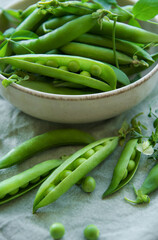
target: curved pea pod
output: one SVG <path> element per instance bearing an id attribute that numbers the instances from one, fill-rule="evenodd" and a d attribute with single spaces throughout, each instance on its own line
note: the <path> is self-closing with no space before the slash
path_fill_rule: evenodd
<path id="1" fill-rule="evenodd" d="M 16 31 L 25 30 L 30 30 L 30 31 L 34 29 L 37 24 L 41 23 L 41 20 L 44 19 L 47 14 L 47 12 L 44 12 L 37 8 L 36 8 L 30 13 L 31 14 L 27 16 L 18 26 L 15 31 L 18 32 Z"/>
<path id="2" fill-rule="evenodd" d="M 64 12 L 70 13 L 76 15 L 84 15 L 92 13 L 97 10 L 103 8 L 102 5 L 96 2 L 92 3 L 94 2 L 88 2 L 72 1 L 65 1 L 67 2 L 62 2 L 60 3 L 60 7 L 64 10 L 66 11 Z"/>
<path id="3" fill-rule="evenodd" d="M 36 39 L 25 40 L 16 42 L 12 45 L 14 53 L 18 54 L 22 54 L 29 53 L 32 51 L 34 53 L 44 53 L 54 49 L 56 49 L 62 46 L 76 38 L 82 34 L 90 30 L 94 25 L 97 21 L 97 20 L 92 17 L 92 14 L 88 14 L 90 15 L 85 15 L 73 20 L 66 23 L 62 26 L 49 33 L 46 34 Z"/>
<path id="4" fill-rule="evenodd" d="M 135 55 L 142 59 L 148 60 L 152 62 L 153 63 L 154 61 L 148 52 L 146 51 L 136 44 L 135 43 L 120 39 L 115 38 L 115 45 L 117 50 L 126 54 L 130 56 L 134 56 Z M 92 45 L 104 47 L 113 48 L 113 42 L 111 37 L 105 36 L 101 37 L 103 36 L 94 35 L 94 34 L 85 33 L 77 38 L 77 39 L 74 40 L 77 42 L 84 43 Z"/>
<path id="5" fill-rule="evenodd" d="M 36 30 L 36 34 L 41 35 L 42 35 L 57 28 L 70 21 L 78 17 L 74 16 L 75 15 L 68 15 L 66 16 L 56 18 L 50 19 L 45 22 Z"/>
<path id="6" fill-rule="evenodd" d="M 117 82 L 121 83 L 121 84 L 126 86 L 126 85 L 130 84 L 130 81 L 127 75 L 121 70 L 114 66 L 110 64 L 105 63 L 108 65 L 113 69 L 115 73 L 117 78 Z"/>
<path id="7" fill-rule="evenodd" d="M 139 190 L 135 190 L 135 187 L 134 189 L 137 196 L 137 199 L 135 201 L 131 200 L 130 200 L 126 198 L 124 199 L 127 200 L 129 202 L 137 204 L 142 203 L 149 203 L 150 201 L 150 199 L 148 195 L 149 194 L 153 192 L 158 189 L 158 164 L 156 164 L 150 171 L 148 175 L 142 185 Z"/>
<path id="8" fill-rule="evenodd" d="M 125 24 L 126 23 L 117 22 L 116 25 L 115 34 L 116 38 L 118 38 L 133 42 L 140 43 L 153 43 L 151 42 L 157 43 L 158 41 L 158 34 L 145 30 L 140 28 Z M 98 35 L 107 36 L 112 36 L 113 27 L 114 23 L 112 20 L 106 21 L 108 20 L 103 20 L 102 24 L 102 28 L 100 30 L 100 27 L 97 23 L 90 31 L 90 32 Z"/>
<path id="9" fill-rule="evenodd" d="M 105 138 L 92 143 L 83 148 L 72 155 L 52 174 L 49 177 L 41 186 L 38 191 L 36 196 L 35 199 L 33 207 L 33 212 L 36 212 L 38 208 L 45 206 L 55 201 L 70 188 L 86 175 L 89 172 L 93 169 L 100 163 L 108 156 L 112 153 L 118 144 L 119 137 L 112 137 L 110 138 Z M 63 178 L 63 174 L 68 170 L 69 170 L 69 174 L 67 174 L 67 176 Z"/>
<path id="10" fill-rule="evenodd" d="M 1 182 L 0 183 L 0 205 L 1 205 L 10 201 L 26 193 L 34 188 L 43 182 L 50 174 L 53 170 L 63 163 L 63 160 L 50 160 L 40 163 L 29 169 L 16 175 Z"/>
<path id="11" fill-rule="evenodd" d="M 17 68 L 31 72 L 36 73 L 57 79 L 80 84 L 96 89 L 103 91 L 109 91 L 116 88 L 116 83 L 117 79 L 114 70 L 109 66 L 101 62 L 90 59 L 78 57 L 62 55 L 58 55 L 52 54 L 54 55 L 32 54 L 25 55 L 18 55 L 4 58 L 0 58 L 0 64 L 2 63 L 9 64 Z M 67 66 L 71 72 L 63 70 L 59 68 L 57 68 L 61 66 Z M 83 71 L 86 71 L 90 73 L 90 76 L 85 76 L 81 74 L 77 74 Z M 39 61 L 42 64 L 38 64 Z M 94 76 L 95 77 L 91 77 L 91 75 Z M 97 79 L 94 78 L 97 77 Z"/>
<path id="12" fill-rule="evenodd" d="M 71 42 L 60 48 L 60 50 L 66 54 L 85 57 L 88 58 L 89 58 L 107 63 L 109 63 L 115 65 L 115 57 L 114 52 L 112 49 L 103 47 L 95 46 L 87 44 L 74 42 Z M 121 52 L 117 51 L 116 50 L 116 54 L 118 62 L 120 65 L 124 65 L 128 64 L 135 65 L 135 64 L 140 65 L 146 65 L 145 61 L 137 60 L 137 61 L 135 60 L 131 57 Z"/>
<path id="13" fill-rule="evenodd" d="M 0 158 L 0 169 L 7 168 L 20 162 L 24 161 L 24 160 L 29 158 L 39 152 L 42 151 L 46 150 L 53 147 L 65 145 L 69 145 L 74 144 L 72 145 L 82 144 L 86 144 L 90 143 L 94 141 L 93 137 L 87 133 L 76 129 L 60 129 L 56 130 L 53 130 L 40 135 L 32 138 L 26 141 L 13 149 L 7 153 L 7 154 Z"/>
<path id="14" fill-rule="evenodd" d="M 52 82 L 41 81 L 28 80 L 26 81 L 22 81 L 19 83 L 18 84 L 25 87 L 39 91 L 49 93 L 63 95 L 81 95 L 97 93 L 98 91 L 94 89 L 75 89 L 73 88 L 72 90 L 72 86 L 67 86 L 63 87 L 59 85 L 60 86 L 54 86 Z M 64 83 L 69 83 L 67 82 L 66 82 Z"/>
<path id="15" fill-rule="evenodd" d="M 116 165 L 114 170 L 112 179 L 110 184 L 107 190 L 103 193 L 102 198 L 104 198 L 107 196 L 112 194 L 120 189 L 128 183 L 133 177 L 137 169 L 139 162 L 141 153 L 135 150 L 138 140 L 139 139 L 132 139 L 127 142 Z"/>

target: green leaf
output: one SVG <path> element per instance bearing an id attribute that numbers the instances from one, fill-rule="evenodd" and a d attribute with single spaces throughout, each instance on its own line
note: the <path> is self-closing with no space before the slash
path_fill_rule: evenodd
<path id="1" fill-rule="evenodd" d="M 129 25 L 136 27 L 141 28 L 140 24 L 139 23 L 135 18 L 131 18 L 128 22 Z"/>
<path id="2" fill-rule="evenodd" d="M 8 21 L 13 23 L 17 23 L 21 21 L 21 15 L 22 11 L 20 10 L 6 9 L 7 10 L 2 9 L 2 13 Z"/>
<path id="3" fill-rule="evenodd" d="M 26 30 L 21 30 L 19 31 L 18 31 L 12 34 L 11 39 L 14 40 L 25 40 L 34 39 L 38 38 L 38 35 L 30 31 Z"/>
<path id="4" fill-rule="evenodd" d="M 2 57 L 6 56 L 8 48 L 8 42 L 6 39 L 0 46 L 0 57 Z"/>
<path id="5" fill-rule="evenodd" d="M 136 18 L 140 20 L 147 21 L 145 20 L 149 20 L 155 17 L 158 13 L 158 0 L 140 0 L 134 5 L 133 9 L 133 13 L 135 17 Z"/>

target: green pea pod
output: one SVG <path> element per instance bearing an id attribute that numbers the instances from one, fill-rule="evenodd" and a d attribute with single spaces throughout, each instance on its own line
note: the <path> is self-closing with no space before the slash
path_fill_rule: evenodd
<path id="1" fill-rule="evenodd" d="M 142 66 L 136 67 L 129 65 L 126 66 L 120 66 L 120 68 L 123 72 L 129 76 L 135 74 L 135 73 L 139 73 L 144 70 L 148 68 L 146 66 Z M 155 61 L 157 61 L 158 59 L 158 53 L 155 53 L 151 55 L 152 59 Z M 150 67 L 152 64 L 152 63 L 150 60 L 149 62 L 147 61 Z"/>
<path id="2" fill-rule="evenodd" d="M 90 30 L 94 25 L 97 21 L 97 19 L 94 19 L 90 13 L 89 15 L 85 15 L 73 20 L 66 23 L 62 26 L 51 32 L 39 37 L 40 38 L 24 41 L 20 41 L 13 43 L 13 49 L 14 53 L 19 54 L 23 54 L 32 52 L 37 53 L 44 53 L 49 51 L 53 49 L 56 49 L 62 46 L 76 38 L 82 34 Z"/>
<path id="3" fill-rule="evenodd" d="M 33 30 L 36 25 L 41 22 L 42 18 L 43 20 L 45 16 L 46 16 L 47 12 L 44 12 L 37 8 L 35 8 L 31 14 L 26 17 L 24 21 L 22 21 L 16 29 L 16 32 L 22 30 L 29 30 L 29 31 Z"/>
<path id="4" fill-rule="evenodd" d="M 130 84 L 130 81 L 127 75 L 122 71 L 116 67 L 110 64 L 105 63 L 108 65 L 113 69 L 115 73 L 117 78 L 117 82 L 118 82 L 126 86 L 126 85 Z"/>
<path id="5" fill-rule="evenodd" d="M 153 43 L 151 42 L 157 43 L 158 41 L 158 34 L 152 32 L 136 27 L 124 23 L 118 22 L 116 23 L 115 34 L 116 38 L 138 43 Z M 112 36 L 114 21 L 110 20 L 111 21 L 104 20 L 102 23 L 102 29 L 97 23 L 90 31 L 91 33 L 104 36 Z"/>
<path id="6" fill-rule="evenodd" d="M 102 198 L 104 198 L 107 196 L 112 194 L 120 189 L 124 186 L 131 180 L 135 173 L 137 169 L 139 162 L 141 153 L 135 150 L 138 140 L 139 139 L 132 139 L 127 142 L 116 165 L 114 170 L 112 179 L 110 184 L 107 190 L 103 193 Z M 133 165 L 129 172 L 128 169 L 129 163 L 131 160 L 135 163 Z M 135 156 L 132 156 L 133 155 Z"/>
<path id="7" fill-rule="evenodd" d="M 45 206 L 55 201 L 70 188 L 82 178 L 89 172 L 93 169 L 100 163 L 108 156 L 112 153 L 118 144 L 119 137 L 112 137 L 110 138 L 105 138 L 92 143 L 83 148 L 72 155 L 52 174 L 49 177 L 41 186 L 38 191 L 36 196 L 35 199 L 33 207 L 33 212 L 36 212 L 38 208 Z M 63 177 L 64 172 L 66 171 L 69 170 L 69 174 L 64 178 Z M 82 161 L 79 160 L 82 158 Z M 80 164 L 77 163 L 80 162 Z"/>
<path id="8" fill-rule="evenodd" d="M 1 205 L 10 201 L 26 193 L 34 188 L 43 182 L 50 174 L 53 170 L 63 163 L 63 160 L 49 160 L 44 162 L 40 163 L 29 169 L 16 175 L 5 180 L 1 182 L 0 183 L 0 205 Z"/>
<path id="9" fill-rule="evenodd" d="M 93 89 L 75 89 L 73 88 L 72 90 L 72 86 L 56 86 L 55 84 L 55 87 L 51 81 L 51 83 L 45 80 L 41 81 L 38 81 L 28 80 L 26 81 L 22 81 L 18 83 L 20 85 L 34 90 L 44 92 L 53 94 L 66 95 L 78 95 L 93 94 L 98 92 L 97 90 Z M 68 83 L 70 82 L 66 82 L 64 83 Z M 83 87 L 82 84 L 81 86 Z"/>
<path id="10" fill-rule="evenodd" d="M 29 16 L 37 7 L 37 4 L 33 4 L 31 5 L 27 8 L 24 10 L 23 11 L 21 15 L 21 17 L 23 20 Z"/>
<path id="11" fill-rule="evenodd" d="M 154 61 L 148 52 L 147 52 L 135 43 L 119 39 L 116 38 L 115 41 L 115 45 L 117 50 L 126 54 L 130 56 L 134 56 L 135 55 L 142 58 L 143 59 L 148 60 L 152 62 L 154 62 Z M 92 34 L 84 33 L 86 34 L 84 34 L 80 36 L 76 39 L 74 40 L 77 42 L 89 44 L 97 46 L 112 48 L 113 48 L 113 42 L 111 37 L 104 36 L 104 37 Z"/>
<path id="12" fill-rule="evenodd" d="M 53 147 L 65 145 L 69 145 L 74 144 L 72 145 L 82 144 L 86 144 L 90 143 L 94 141 L 93 137 L 87 133 L 76 129 L 59 129 L 57 130 L 53 130 L 40 135 L 32 138 L 26 141 L 13 149 L 5 155 L 4 156 L 0 158 L 0 169 L 7 168 L 29 158 L 39 152 Z"/>
<path id="13" fill-rule="evenodd" d="M 71 42 L 60 48 L 60 50 L 66 54 L 71 55 L 80 56 L 97 60 L 102 62 L 109 63 L 115 65 L 115 57 L 114 52 L 112 49 L 103 47 L 96 46 L 80 43 L 75 42 Z M 138 60 L 136 61 L 131 57 L 125 54 L 118 51 L 116 51 L 116 54 L 118 62 L 121 65 L 131 64 L 133 65 L 137 64 L 138 65 L 144 65 L 144 60 L 143 62 Z"/>
<path id="14" fill-rule="evenodd" d="M 126 198 L 124 199 L 127 200 L 129 202 L 137 204 L 142 203 L 149 203 L 150 201 L 150 199 L 148 195 L 149 194 L 153 192 L 157 189 L 158 189 L 158 164 L 156 164 L 150 171 L 148 175 L 142 185 L 139 190 L 136 190 L 134 189 L 137 196 L 137 199 L 135 201 L 131 200 L 130 200 Z"/>
<path id="15" fill-rule="evenodd" d="M 40 36 L 48 32 L 57 28 L 70 21 L 78 17 L 74 16 L 75 15 L 68 15 L 66 16 L 60 17 L 51 19 L 45 22 L 36 30 L 36 34 L 40 35 Z"/>
<path id="16" fill-rule="evenodd" d="M 24 70 L 46 76 L 66 81 L 80 84 L 96 89 L 103 91 L 109 91 L 116 88 L 116 82 L 117 80 L 116 75 L 113 69 L 107 65 L 101 62 L 85 58 L 69 56 L 55 55 L 30 54 L 25 55 L 19 55 L 4 58 L 0 58 L 0 64 L 7 63 L 5 64 L 10 64 L 15 67 Z M 95 77 L 99 78 L 103 81 L 87 76 L 75 73 L 73 72 L 80 72 L 83 71 L 87 71 Z M 59 68 L 57 69 L 58 66 L 67 66 L 71 72 L 63 70 Z M 108 84 L 104 83 L 105 80 Z M 41 64 L 37 63 L 40 62 Z"/>

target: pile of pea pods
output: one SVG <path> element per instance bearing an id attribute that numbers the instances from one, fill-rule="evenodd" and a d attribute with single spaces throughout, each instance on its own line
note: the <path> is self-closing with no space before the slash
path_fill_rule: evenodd
<path id="1" fill-rule="evenodd" d="M 148 68 L 157 60 L 158 54 L 151 55 L 145 50 L 145 46 L 158 43 L 158 34 L 150 32 L 141 28 L 126 24 L 132 17 L 132 6 L 121 7 L 117 8 L 112 5 L 106 9 L 99 2 L 65 1 L 51 0 L 49 1 L 40 1 L 30 6 L 19 14 L 20 22 L 17 27 L 4 32 L 4 40 L 1 45 L 4 51 L 1 50 L 0 65 L 1 73 L 7 78 L 1 83 L 6 87 L 14 82 L 23 86 L 43 92 L 68 95 L 75 95 L 90 94 L 110 91 L 127 85 L 131 83 L 130 76 Z"/>
<path id="2" fill-rule="evenodd" d="M 142 145 L 142 140 L 143 136 L 141 132 L 140 123 L 133 118 L 131 125 L 123 123 L 121 128 L 116 136 L 96 140 L 89 133 L 75 129 L 59 129 L 50 131 L 34 137 L 17 146 L 6 154 L 0 158 L 0 169 L 4 169 L 20 163 L 23 161 L 28 159 L 38 153 L 54 147 L 59 147 L 65 145 L 86 145 L 69 156 L 62 156 L 58 159 L 50 159 L 40 163 L 27 170 L 0 182 L 0 205 L 8 202 L 16 198 L 21 196 L 39 185 L 41 185 L 36 194 L 33 206 L 33 214 L 40 208 L 48 205 L 54 202 L 74 185 L 81 188 L 84 192 L 89 193 L 93 192 L 96 186 L 95 179 L 86 175 L 103 161 L 120 145 L 122 145 L 122 151 L 120 156 L 114 169 L 110 185 L 102 195 L 103 199 L 119 190 L 127 184 L 128 184 L 135 174 L 139 165 L 141 157 L 140 145 L 145 146 L 145 150 L 149 148 L 154 148 L 158 142 L 158 125 L 157 118 L 154 122 L 154 126 L 155 132 L 152 132 L 152 135 L 148 137 L 149 140 Z M 149 203 L 150 201 L 149 194 L 158 188 L 158 176 L 157 172 L 158 164 L 156 164 L 151 170 L 139 190 L 135 190 L 137 197 L 136 202 L 125 198 L 128 202 L 135 203 Z M 158 155 L 157 146 L 153 151 L 157 152 L 156 159 Z M 131 135 L 131 131 L 135 133 L 135 135 Z"/>

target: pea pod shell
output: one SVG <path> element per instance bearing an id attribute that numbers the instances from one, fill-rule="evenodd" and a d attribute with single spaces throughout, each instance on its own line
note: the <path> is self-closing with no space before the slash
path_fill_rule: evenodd
<path id="1" fill-rule="evenodd" d="M 115 34 L 116 38 L 118 38 L 133 42 L 140 43 L 150 43 L 152 42 L 157 43 L 158 41 L 158 34 L 150 32 L 140 28 L 129 25 L 128 25 L 124 23 L 117 22 L 116 25 Z M 91 33 L 106 36 L 104 35 L 111 36 L 112 36 L 114 21 L 111 20 L 109 21 L 104 20 L 102 23 L 102 29 L 100 29 L 100 27 L 97 23 L 90 31 Z"/>
<path id="2" fill-rule="evenodd" d="M 82 34 L 90 30 L 94 25 L 97 19 L 93 19 L 91 14 L 79 17 L 78 18 L 66 23 L 62 26 L 53 31 L 42 36 L 36 39 L 27 40 L 16 42 L 18 43 L 13 43 L 13 49 L 14 53 L 19 54 L 30 53 L 27 49 L 31 50 L 35 53 L 44 53 L 51 50 L 56 49 L 62 46 L 76 38 Z"/>
<path id="3" fill-rule="evenodd" d="M 107 64 L 97 61 L 87 58 L 65 55 L 64 56 L 57 54 L 52 54 L 54 55 L 48 54 L 28 54 L 24 55 L 20 55 L 12 56 L 8 58 L 7 57 L 3 58 L 0 58 L 0 62 L 5 62 L 10 64 L 14 66 L 19 66 L 20 68 L 20 62 L 17 62 L 17 64 L 16 64 L 16 60 L 22 60 L 27 61 L 32 63 L 33 62 L 42 61 L 45 65 L 49 61 L 53 61 L 59 66 L 68 66 L 69 62 L 74 61 L 78 63 L 80 67 L 80 70 L 85 71 L 91 72 L 92 66 L 96 65 L 101 69 L 101 73 L 99 76 L 99 78 L 105 81 L 109 84 L 112 89 L 115 89 L 117 80 L 114 68 Z M 60 75 L 59 79 L 65 78 L 62 80 L 65 80 L 66 74 L 71 75 L 75 77 L 74 73 L 64 72 L 64 74 Z M 54 75 L 53 76 L 57 78 L 58 76 L 54 74 L 59 72 L 61 73 L 59 69 L 53 69 Z M 32 71 L 29 66 L 24 70 Z M 37 65 L 36 69 L 41 68 L 41 66 Z M 26 68 L 26 65 L 21 67 Z M 43 74 L 44 76 L 44 71 Z"/>
<path id="4" fill-rule="evenodd" d="M 66 54 L 71 55 L 80 56 L 88 58 L 91 58 L 100 61 L 112 64 L 116 65 L 115 64 L 115 59 L 113 50 L 109 48 L 102 47 L 96 46 L 80 43 L 74 42 L 70 42 L 72 43 L 69 43 L 60 48 L 60 50 Z M 125 54 L 118 51 L 116 51 L 117 58 L 120 65 L 130 64 L 134 61 L 133 60 L 130 56 L 125 55 Z"/>
<path id="5" fill-rule="evenodd" d="M 41 35 L 45 34 L 45 29 L 51 30 L 50 31 L 55 29 L 72 20 L 76 18 L 76 16 L 72 15 L 68 15 L 66 16 L 60 17 L 51 19 L 45 22 L 36 30 L 36 34 Z"/>
<path id="6" fill-rule="evenodd" d="M 115 137 L 111 138 L 105 138 L 88 145 L 75 153 L 69 158 L 52 174 L 50 176 L 41 186 L 36 195 L 33 208 L 33 212 L 34 212 L 39 208 L 47 205 L 55 201 L 56 200 L 83 177 L 100 163 L 110 154 L 111 154 L 118 144 L 118 137 Z M 106 143 L 105 146 L 95 153 L 78 167 L 68 176 L 53 189 L 50 193 L 45 196 L 45 191 L 49 188 L 50 184 L 53 184 L 57 177 L 66 169 L 78 158 L 80 157 L 89 150 L 103 143 Z"/>
<path id="7" fill-rule="evenodd" d="M 109 91 L 113 89 L 106 83 L 96 79 L 71 72 L 65 71 L 51 67 L 46 66 L 38 64 L 39 63 L 33 63 L 22 60 L 17 59 L 13 57 L 7 58 L 8 57 L 4 58 L 1 58 L 0 61 L 6 63 L 11 64 L 11 65 L 26 71 L 34 73 L 38 73 L 38 74 L 50 77 L 57 79 L 65 80 L 65 81 L 77 83 L 92 88 L 97 89 L 101 91 Z M 116 76 L 113 70 L 111 69 L 113 71 L 113 75 L 114 77 L 111 82 L 111 84 L 113 84 L 112 82 L 116 82 Z M 110 78 L 109 81 L 111 80 Z"/>
<path id="8" fill-rule="evenodd" d="M 94 141 L 93 137 L 87 133 L 76 129 L 56 129 L 58 130 L 53 130 L 40 135 L 32 138 L 26 141 L 13 149 L 5 155 L 4 156 L 0 158 L 0 169 L 6 168 L 16 164 L 28 158 L 41 151 L 43 151 L 52 147 L 64 145 L 75 144 L 73 145 L 80 144 L 86 144 L 90 143 Z"/>
<path id="9" fill-rule="evenodd" d="M 149 194 L 154 191 L 158 188 L 158 164 L 156 164 L 150 171 L 148 175 L 142 185 L 140 189 L 138 190 L 142 192 L 142 194 Z"/>
<path id="10" fill-rule="evenodd" d="M 122 181 L 125 172 L 127 168 L 128 164 L 129 161 L 133 151 L 137 145 L 138 139 L 131 139 L 133 140 L 129 140 L 126 144 L 116 165 L 114 170 L 112 179 L 110 184 L 107 190 L 103 193 L 102 198 L 104 198 L 109 195 L 115 192 L 121 188 L 129 182 L 133 176 L 137 168 L 139 161 L 140 157 L 140 153 L 138 151 L 137 153 L 136 160 L 136 164 L 134 170 L 129 173 L 128 177 L 123 180 Z"/>
<path id="11" fill-rule="evenodd" d="M 147 60 L 154 62 L 154 61 L 148 52 L 147 52 L 135 43 L 124 40 L 118 39 L 116 37 L 115 42 L 116 48 L 117 50 L 126 54 L 133 57 L 135 55 Z M 112 48 L 113 48 L 113 43 L 112 38 L 108 37 L 104 37 L 92 34 L 86 33 L 80 36 L 76 39 L 74 40 L 77 42 L 89 44 L 97 46 Z"/>
<path id="12" fill-rule="evenodd" d="M 38 183 L 28 185 L 26 188 L 21 188 L 18 192 L 17 194 L 13 195 L 14 196 L 9 195 L 9 193 L 19 188 L 28 183 L 36 178 L 41 176 L 46 173 L 56 168 L 63 163 L 63 160 L 50 160 L 40 163 L 29 169 L 16 175 L 1 182 L 0 181 L 0 205 L 8 202 L 22 195 L 31 190 L 43 182 L 48 176 L 44 177 L 37 182 Z M 6 195 L 7 196 L 3 198 L 5 199 L 1 199 L 2 195 Z"/>

